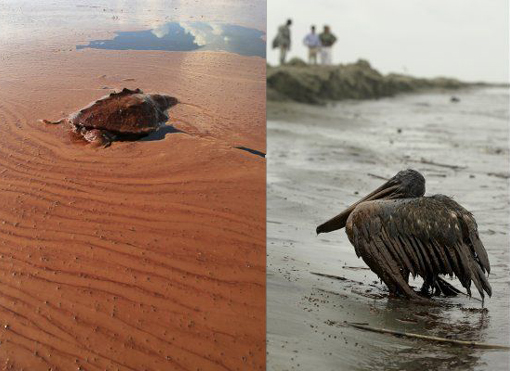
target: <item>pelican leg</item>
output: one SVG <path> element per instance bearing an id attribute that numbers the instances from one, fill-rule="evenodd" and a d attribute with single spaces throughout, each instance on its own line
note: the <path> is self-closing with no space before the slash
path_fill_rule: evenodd
<path id="1" fill-rule="evenodd" d="M 389 274 L 389 280 L 385 281 L 386 284 L 397 288 L 397 294 L 410 299 L 423 300 L 423 298 L 418 295 L 409 285 L 403 276 L 399 272 L 395 274 L 394 272 L 387 272 L 391 274 Z"/>
<path id="2" fill-rule="evenodd" d="M 436 285 L 437 285 L 441 293 L 446 296 L 457 296 L 457 295 L 462 292 L 456 288 L 452 285 L 443 279 L 444 278 L 437 277 L 436 281 Z"/>
<path id="3" fill-rule="evenodd" d="M 429 297 L 431 296 L 430 290 L 431 286 L 431 284 L 429 280 L 424 280 L 424 282 L 420 290 L 420 294 L 424 296 Z"/>
<path id="4" fill-rule="evenodd" d="M 435 296 L 440 296 L 442 292 L 441 288 L 438 283 L 437 278 L 436 278 L 433 283 L 432 290 L 432 295 Z"/>
<path id="5" fill-rule="evenodd" d="M 425 279 L 423 284 L 420 290 L 420 294 L 427 297 L 434 296 L 439 296 L 442 294 L 445 296 L 456 296 L 460 291 L 440 277 L 436 276 L 437 277 Z"/>
<path id="6" fill-rule="evenodd" d="M 423 284 L 420 290 L 420 294 L 427 297 L 436 296 L 440 296 L 442 292 L 441 287 L 438 283 L 438 278 L 437 276 L 435 277 L 429 277 L 425 279 Z"/>
<path id="7" fill-rule="evenodd" d="M 380 239 L 375 236 L 372 241 L 363 244 L 359 252 L 362 258 L 371 269 L 385 283 L 389 290 L 390 294 L 407 297 L 407 298 L 419 301 L 424 301 L 409 285 L 405 274 L 387 252 L 386 248 Z"/>

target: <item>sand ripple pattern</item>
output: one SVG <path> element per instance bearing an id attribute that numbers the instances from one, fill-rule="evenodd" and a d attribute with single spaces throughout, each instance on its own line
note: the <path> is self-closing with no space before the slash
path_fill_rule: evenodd
<path id="1" fill-rule="evenodd" d="M 249 102 L 264 97 L 264 76 L 255 72 L 263 70 L 263 64 L 239 64 L 240 56 L 197 54 L 191 58 L 176 53 L 171 61 L 162 53 L 133 54 L 132 58 L 106 52 L 89 51 L 59 60 L 43 60 L 39 71 L 30 71 L 30 57 L 25 63 L 26 78 L 17 84 L 13 79 L 21 66 L 1 65 L 0 82 L 0 308 L 0 365 L 3 369 L 24 370 L 220 370 L 263 369 L 265 362 L 264 338 L 265 330 L 265 159 L 233 149 L 232 145 L 245 145 L 263 150 L 263 125 L 246 118 L 256 115 L 263 116 L 262 103 L 254 108 Z M 169 92 L 196 105 L 177 109 L 171 122 L 194 135 L 180 133 L 168 134 L 163 141 L 118 143 L 105 150 L 92 148 L 74 140 L 63 126 L 45 126 L 36 122 L 40 118 L 56 119 L 109 92 L 102 86 L 140 88 L 149 91 Z M 240 98 L 233 102 L 215 97 L 213 93 L 235 87 Z M 234 65 L 240 72 L 223 79 L 218 77 Z M 110 58 L 107 69 L 97 67 L 98 58 Z M 64 77 L 59 84 L 47 77 L 56 75 Z M 204 125 L 196 125 L 201 116 Z"/>

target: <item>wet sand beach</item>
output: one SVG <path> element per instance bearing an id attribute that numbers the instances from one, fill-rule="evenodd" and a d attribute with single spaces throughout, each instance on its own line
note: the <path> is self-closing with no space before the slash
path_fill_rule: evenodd
<path id="1" fill-rule="evenodd" d="M 373 333 L 350 327 L 347 323 L 357 323 L 404 332 L 509 346 L 510 327 L 509 302 L 510 287 L 509 270 L 509 213 L 508 90 L 495 88 L 457 91 L 460 103 L 450 103 L 451 93 L 432 92 L 368 101 L 342 101 L 324 108 L 294 103 L 268 103 L 268 282 L 267 336 L 269 370 L 407 370 L 426 369 L 449 370 L 507 370 L 510 364 L 508 351 L 475 349 Z M 437 298 L 438 306 L 431 307 L 413 304 L 401 299 L 389 299 L 387 289 L 356 255 L 343 230 L 316 237 L 315 227 L 332 217 L 404 168 L 418 169 L 426 178 L 427 194 L 441 193 L 450 196 L 473 213 L 478 223 L 481 238 L 488 252 L 492 268 L 490 279 L 494 297 L 485 299 L 485 310 L 475 297 Z M 411 283 L 417 290 L 422 285 L 420 280 Z M 461 289 L 460 282 L 448 281 Z"/>
<path id="2" fill-rule="evenodd" d="M 88 49 L 76 50 L 75 46 L 100 37 L 111 37 L 113 30 L 143 29 L 164 16 L 150 12 L 162 9 L 175 18 L 168 6 L 147 4 L 138 14 L 129 5 L 121 12 L 115 2 L 98 2 L 84 8 L 57 3 L 57 9 L 19 8 L 11 2 L 4 8 L 11 12 L 12 24 L 46 32 L 42 34 L 12 27 L 0 46 L 0 215 L 0 368 L 16 370 L 225 370 L 264 369 L 265 361 L 265 158 L 234 147 L 243 147 L 265 153 L 265 61 L 258 57 L 247 57 L 225 52 L 116 51 Z M 37 119 L 57 120 L 115 90 L 140 88 L 147 93 L 161 92 L 178 98 L 181 103 L 170 109 L 168 127 L 136 142 L 114 142 L 110 148 L 95 148 L 73 138 L 65 126 L 42 125 Z M 213 12 L 209 4 L 204 14 L 210 18 L 226 5 L 219 1 Z M 199 5 L 183 2 L 183 7 L 196 9 Z M 118 24 L 116 15 L 130 24 Z M 93 22 L 86 27 L 86 17 Z"/>

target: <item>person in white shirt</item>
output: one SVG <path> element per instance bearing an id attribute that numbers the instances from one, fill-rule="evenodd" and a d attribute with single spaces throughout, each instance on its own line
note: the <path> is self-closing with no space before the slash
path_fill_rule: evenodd
<path id="1" fill-rule="evenodd" d="M 317 64 L 317 56 L 319 52 L 321 45 L 321 43 L 318 35 L 317 35 L 315 30 L 315 26 L 311 26 L 311 32 L 307 35 L 305 37 L 303 42 L 308 48 L 308 60 L 309 64 Z"/>

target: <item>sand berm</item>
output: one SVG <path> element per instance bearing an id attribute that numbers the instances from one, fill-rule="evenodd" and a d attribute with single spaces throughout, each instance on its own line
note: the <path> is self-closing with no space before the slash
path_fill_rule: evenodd
<path id="1" fill-rule="evenodd" d="M 325 66 L 308 65 L 299 58 L 293 58 L 284 66 L 267 66 L 267 98 L 271 101 L 293 101 L 311 104 L 324 104 L 329 101 L 334 101 L 348 99 L 374 99 L 393 96 L 399 93 L 405 93 L 436 89 L 445 90 L 455 90 L 464 88 L 485 86 L 489 84 L 478 82 L 463 82 L 452 78 L 440 77 L 428 79 L 393 73 L 384 75 L 372 67 L 368 61 L 361 59 L 354 63 Z"/>

